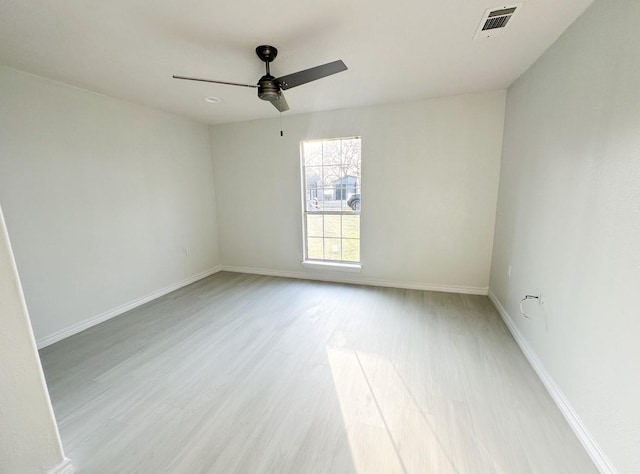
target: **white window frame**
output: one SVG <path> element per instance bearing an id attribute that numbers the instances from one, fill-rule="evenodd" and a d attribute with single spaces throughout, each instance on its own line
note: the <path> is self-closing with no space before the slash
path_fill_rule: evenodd
<path id="1" fill-rule="evenodd" d="M 334 138 L 301 140 L 300 144 L 300 157 L 301 191 L 302 226 L 303 244 L 303 260 L 301 263 L 305 268 L 354 272 L 359 272 L 362 267 L 362 249 L 361 245 L 362 241 L 361 234 L 358 238 L 360 249 L 360 260 L 356 262 L 352 261 L 348 261 L 327 259 L 308 259 L 308 253 L 307 242 L 308 242 L 306 218 L 307 214 L 314 215 L 354 215 L 354 211 L 327 211 L 311 212 L 307 210 L 307 205 L 306 194 L 307 188 L 305 168 L 304 144 L 311 142 L 322 142 L 355 139 L 360 140 L 360 146 L 362 147 L 362 136 L 347 136 Z M 358 187 L 362 199 L 362 156 L 360 156 L 360 174 Z M 356 212 L 360 217 L 360 230 L 362 220 L 360 211 Z"/>

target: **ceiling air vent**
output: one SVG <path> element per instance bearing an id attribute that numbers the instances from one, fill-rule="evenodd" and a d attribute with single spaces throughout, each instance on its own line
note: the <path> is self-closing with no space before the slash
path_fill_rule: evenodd
<path id="1" fill-rule="evenodd" d="M 504 33 L 504 31 L 512 18 L 521 7 L 521 3 L 517 4 L 508 5 L 495 9 L 490 9 L 486 10 L 481 21 L 474 37 L 477 38 L 489 37 L 499 35 Z"/>

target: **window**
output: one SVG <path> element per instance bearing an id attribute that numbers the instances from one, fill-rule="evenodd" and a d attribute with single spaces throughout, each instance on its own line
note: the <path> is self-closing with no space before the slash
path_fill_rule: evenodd
<path id="1" fill-rule="evenodd" d="M 353 264 L 360 262 L 361 151 L 361 139 L 358 137 L 337 139 L 306 141 L 301 142 L 301 153 L 304 220 L 304 243 L 305 261 L 332 262 Z"/>

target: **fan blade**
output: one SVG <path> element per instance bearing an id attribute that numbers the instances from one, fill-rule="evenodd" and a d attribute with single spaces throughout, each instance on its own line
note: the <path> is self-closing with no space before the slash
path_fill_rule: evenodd
<path id="1" fill-rule="evenodd" d="M 289 107 L 283 94 L 281 92 L 278 99 L 271 100 L 270 102 L 278 111 L 283 112 L 289 110 Z"/>
<path id="2" fill-rule="evenodd" d="M 255 85 L 247 84 L 231 82 L 219 81 L 199 78 L 187 77 L 183 76 L 173 75 L 172 77 L 175 79 L 189 80 L 194 81 L 213 83 L 229 85 L 240 86 L 245 87 L 256 88 L 259 86 Z"/>
<path id="3" fill-rule="evenodd" d="M 282 90 L 286 90 L 322 78 L 347 70 L 347 67 L 341 59 L 333 62 L 318 66 L 277 78 L 275 81 L 279 85 Z"/>

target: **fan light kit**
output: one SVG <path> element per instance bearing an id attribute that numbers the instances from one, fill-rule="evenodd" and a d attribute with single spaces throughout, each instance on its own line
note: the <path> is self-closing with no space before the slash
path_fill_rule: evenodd
<path id="1" fill-rule="evenodd" d="M 257 84 L 247 84 L 173 75 L 173 78 L 178 79 L 221 84 L 254 88 L 258 88 L 258 97 L 263 100 L 268 101 L 278 110 L 282 112 L 290 109 L 282 93 L 282 91 L 338 73 L 348 69 L 342 60 L 339 60 L 287 75 L 276 78 L 270 74 L 270 64 L 276 57 L 278 52 L 275 47 L 268 45 L 261 45 L 256 48 L 256 53 L 266 66 L 266 74 L 260 78 Z M 204 100 L 213 103 L 220 102 L 219 98 L 209 97 Z M 211 101 L 208 99 L 218 99 Z"/>

